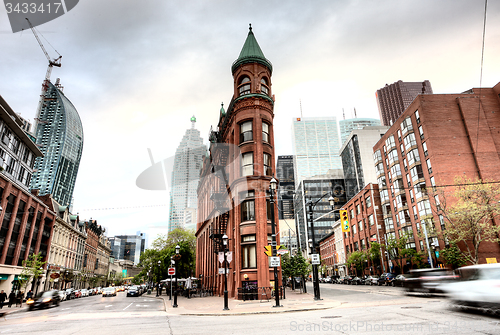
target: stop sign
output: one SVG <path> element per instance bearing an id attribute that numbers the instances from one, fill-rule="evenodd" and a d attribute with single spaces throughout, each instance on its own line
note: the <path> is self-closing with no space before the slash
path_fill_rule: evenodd
<path id="1" fill-rule="evenodd" d="M 175 268 L 168 268 L 168 275 L 175 275 Z"/>

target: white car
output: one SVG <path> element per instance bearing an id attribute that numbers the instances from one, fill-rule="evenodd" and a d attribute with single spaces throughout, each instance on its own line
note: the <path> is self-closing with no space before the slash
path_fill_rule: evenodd
<path id="1" fill-rule="evenodd" d="M 82 297 L 88 297 L 89 295 L 89 291 L 86 289 L 81 289 Z"/>
<path id="2" fill-rule="evenodd" d="M 500 308 L 500 264 L 480 264 L 459 268 L 456 272 L 460 276 L 456 282 L 448 283 L 440 285 L 440 289 L 457 305 L 485 308 Z"/>
<path id="3" fill-rule="evenodd" d="M 116 289 L 113 287 L 107 287 L 103 289 L 102 294 L 103 297 L 110 296 L 116 296 Z"/>
<path id="4" fill-rule="evenodd" d="M 62 290 L 60 291 L 58 291 L 61 301 L 67 300 L 66 297 L 67 297 L 66 295 L 66 291 Z"/>

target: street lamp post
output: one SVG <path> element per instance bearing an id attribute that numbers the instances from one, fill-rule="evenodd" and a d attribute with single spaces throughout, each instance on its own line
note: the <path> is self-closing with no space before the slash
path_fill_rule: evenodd
<path id="1" fill-rule="evenodd" d="M 228 305 L 228 300 L 227 281 L 227 262 L 228 242 L 228 237 L 225 233 L 222 238 L 223 239 L 224 251 L 224 306 L 223 310 L 229 310 Z"/>
<path id="2" fill-rule="evenodd" d="M 161 269 L 161 262 L 159 259 L 158 264 L 158 277 L 157 288 L 157 292 L 156 296 L 158 297 L 160 294 L 161 296 L 160 287 Z"/>
<path id="3" fill-rule="evenodd" d="M 172 307 L 176 308 L 178 307 L 177 302 L 177 276 L 178 278 L 176 267 L 176 263 L 175 265 L 175 284 L 174 299 L 174 303 Z M 175 250 L 176 255 L 179 255 L 180 247 L 179 245 L 176 245 Z"/>
<path id="4" fill-rule="evenodd" d="M 314 203 L 310 200 L 307 202 L 308 206 L 309 218 L 311 230 L 311 240 L 310 238 L 311 246 L 311 253 L 316 255 L 316 246 L 314 226 L 313 213 L 313 209 L 323 198 L 330 193 L 326 193 Z M 313 278 L 314 296 L 314 300 L 321 300 L 320 295 L 319 282 L 318 273 L 318 269 L 317 264 L 312 264 L 313 272 Z M 335 200 L 331 194 L 328 200 L 333 209 Z"/>
<path id="5" fill-rule="evenodd" d="M 270 216 L 271 214 L 272 244 L 272 256 L 277 258 L 277 253 L 276 246 L 277 248 L 276 234 L 274 208 L 274 193 L 277 187 L 277 180 L 273 177 L 270 182 L 269 187 L 270 197 L 271 211 Z M 278 270 L 276 266 L 274 268 L 274 280 L 275 302 L 275 307 L 281 307 L 279 300 L 279 287 Z"/>

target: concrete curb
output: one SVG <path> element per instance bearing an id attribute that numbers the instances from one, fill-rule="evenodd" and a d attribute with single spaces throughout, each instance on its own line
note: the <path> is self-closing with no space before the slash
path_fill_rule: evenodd
<path id="1" fill-rule="evenodd" d="M 178 314 L 172 313 L 167 315 L 174 316 L 236 316 L 241 315 L 272 314 L 290 313 L 295 312 L 305 312 L 310 311 L 325 310 L 329 309 L 336 308 L 336 306 L 329 307 L 311 308 L 283 310 L 269 311 L 253 311 L 233 313 L 182 313 Z"/>

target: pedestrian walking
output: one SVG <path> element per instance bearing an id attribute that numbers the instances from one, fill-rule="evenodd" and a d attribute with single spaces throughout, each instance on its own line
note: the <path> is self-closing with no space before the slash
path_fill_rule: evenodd
<path id="1" fill-rule="evenodd" d="M 6 299 L 7 301 L 7 296 L 5 292 L 3 291 L 5 290 L 1 290 L 0 295 L 0 309 L 2 309 L 4 304 L 5 304 Z"/>
<path id="2" fill-rule="evenodd" d="M 14 291 L 10 291 L 12 292 L 10 293 L 8 299 L 9 297 L 8 307 L 11 308 L 12 304 L 14 304 L 16 300 L 16 295 Z"/>
<path id="3" fill-rule="evenodd" d="M 32 290 L 31 290 L 26 294 L 26 298 L 28 299 L 31 299 L 33 296 Z"/>
<path id="4" fill-rule="evenodd" d="M 20 291 L 19 291 L 16 297 L 16 308 L 19 304 L 20 307 L 22 307 L 23 300 L 24 298 L 24 292 Z"/>

